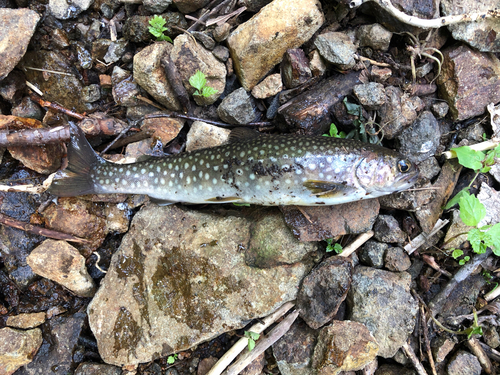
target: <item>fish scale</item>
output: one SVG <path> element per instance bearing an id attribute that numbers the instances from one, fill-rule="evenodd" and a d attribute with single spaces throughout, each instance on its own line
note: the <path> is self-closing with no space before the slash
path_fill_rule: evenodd
<path id="1" fill-rule="evenodd" d="M 165 203 L 181 202 L 201 204 L 231 202 L 265 205 L 331 205 L 372 198 L 406 189 L 415 183 L 419 171 L 403 155 L 385 148 L 356 141 L 336 138 L 289 135 L 257 136 L 247 140 L 240 140 L 221 146 L 129 164 L 117 164 L 106 161 L 98 156 L 87 142 L 83 133 L 77 126 L 73 125 L 71 142 L 68 148 L 68 168 L 58 172 L 48 191 L 59 196 L 70 196 L 94 193 L 102 194 L 113 193 L 146 194 L 155 200 Z"/>

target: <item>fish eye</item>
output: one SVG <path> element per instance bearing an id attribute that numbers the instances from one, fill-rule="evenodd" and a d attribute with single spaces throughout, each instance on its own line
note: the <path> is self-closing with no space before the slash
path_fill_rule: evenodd
<path id="1" fill-rule="evenodd" d="M 398 163 L 398 168 L 400 172 L 405 173 L 409 171 L 411 167 L 411 163 L 405 160 L 400 160 Z"/>

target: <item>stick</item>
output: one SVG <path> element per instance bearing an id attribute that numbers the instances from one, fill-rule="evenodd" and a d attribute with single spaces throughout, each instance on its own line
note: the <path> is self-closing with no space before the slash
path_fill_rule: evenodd
<path id="1" fill-rule="evenodd" d="M 224 370 L 238 355 L 242 351 L 247 347 L 248 343 L 248 338 L 244 337 L 238 340 L 218 361 L 210 370 L 206 375 L 220 375 Z M 259 322 L 252 326 L 248 331 L 258 333 L 262 332 L 274 322 L 282 316 L 294 306 L 294 303 L 288 301 L 272 314 L 263 319 L 262 323 Z"/>
<path id="2" fill-rule="evenodd" d="M 70 135 L 69 127 L 57 126 L 59 127 L 51 128 L 29 129 L 15 132 L 1 131 L 0 134 L 0 147 L 22 146 L 31 145 L 42 145 L 69 141 Z"/>
<path id="3" fill-rule="evenodd" d="M 420 305 L 420 313 L 423 333 L 425 346 L 427 355 L 432 372 L 433 375 L 437 375 L 437 374 L 433 357 L 432 353 L 428 336 L 428 327 L 425 315 L 425 312 L 424 305 Z"/>
<path id="4" fill-rule="evenodd" d="M 423 233 L 422 233 L 412 240 L 411 243 L 407 244 L 404 248 L 407 252 L 409 254 L 411 254 L 427 241 L 428 239 L 434 235 L 450 221 L 448 220 L 443 220 L 439 219 L 436 223 L 432 230 L 429 234 Z"/>
<path id="5" fill-rule="evenodd" d="M 406 355 L 411 361 L 413 364 L 419 375 L 428 375 L 421 363 L 416 356 L 413 350 L 410 345 L 406 342 L 402 347 L 402 349 Z"/>
<path id="6" fill-rule="evenodd" d="M 339 256 L 346 257 L 350 256 L 351 254 L 367 241 L 374 235 L 374 231 L 369 231 L 361 234 L 349 245 L 345 247 L 339 255 Z"/>
<path id="7" fill-rule="evenodd" d="M 238 361 L 228 368 L 226 375 L 236 375 L 238 374 L 255 359 L 279 339 L 287 332 L 288 332 L 291 326 L 298 316 L 300 310 L 296 310 L 290 314 L 280 322 L 277 326 L 272 329 L 266 337 L 258 341 L 258 342 L 252 351 L 246 352 Z"/>
<path id="8" fill-rule="evenodd" d="M 490 150 L 495 148 L 500 144 L 498 143 L 500 142 L 496 141 L 489 140 L 484 142 L 479 143 L 469 146 L 472 150 L 479 151 L 485 151 Z M 458 157 L 452 148 L 450 151 L 443 152 L 442 154 L 446 159 L 450 159 Z"/>
<path id="9" fill-rule="evenodd" d="M 492 374 L 493 372 L 493 367 L 491 362 L 479 343 L 479 341 L 472 337 L 466 342 L 466 344 L 472 352 L 478 359 L 483 369 L 486 374 Z"/>

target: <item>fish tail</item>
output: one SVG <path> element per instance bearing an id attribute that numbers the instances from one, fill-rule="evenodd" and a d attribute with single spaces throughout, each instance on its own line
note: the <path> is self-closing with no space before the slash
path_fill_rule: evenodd
<path id="1" fill-rule="evenodd" d="M 53 181 L 47 191 L 52 194 L 62 197 L 90 194 L 96 193 L 96 186 L 91 176 L 91 171 L 96 169 L 100 164 L 108 163 L 96 153 L 86 139 L 82 130 L 74 124 L 70 124 L 71 132 L 71 138 L 68 147 L 67 157 L 68 159 L 68 166 L 63 170 L 57 172 Z"/>

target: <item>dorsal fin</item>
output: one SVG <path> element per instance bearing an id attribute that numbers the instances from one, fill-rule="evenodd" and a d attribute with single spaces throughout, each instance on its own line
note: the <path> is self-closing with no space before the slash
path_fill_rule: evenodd
<path id="1" fill-rule="evenodd" d="M 232 129 L 229 136 L 229 143 L 231 143 L 241 141 L 247 141 L 258 137 L 262 135 L 256 130 L 248 128 L 242 127 Z"/>

